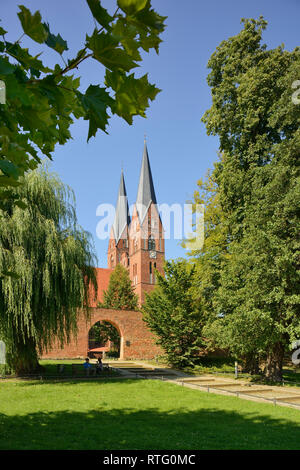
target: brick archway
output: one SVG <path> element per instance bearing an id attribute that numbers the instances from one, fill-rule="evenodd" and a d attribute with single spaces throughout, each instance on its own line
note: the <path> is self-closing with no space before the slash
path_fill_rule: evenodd
<path id="1" fill-rule="evenodd" d="M 91 332 L 94 326 L 98 324 L 99 325 L 104 324 L 101 322 L 105 322 L 112 326 L 117 332 L 119 336 L 118 346 L 120 354 L 119 354 L 121 359 L 123 356 L 123 334 L 118 324 L 113 321 L 106 318 L 102 319 L 104 320 L 101 319 L 101 321 L 97 321 L 91 325 L 89 330 L 88 331 L 88 343 L 89 353 L 93 352 L 93 348 L 97 348 L 101 347 L 102 348 L 104 346 L 92 346 L 92 349 L 91 346 Z M 93 355 L 91 356 L 87 355 L 90 357 L 94 357 Z"/>
<path id="2" fill-rule="evenodd" d="M 88 334 L 91 327 L 99 321 L 107 321 L 114 325 L 120 333 L 121 340 L 120 349 L 120 359 L 152 359 L 157 355 L 162 354 L 161 348 L 155 344 L 155 340 L 154 335 L 150 332 L 142 318 L 141 312 L 96 308 L 92 308 L 90 319 L 88 322 L 81 315 L 78 322 L 78 328 L 77 339 L 72 339 L 70 343 L 63 348 L 54 347 L 49 351 L 43 355 L 43 359 L 50 358 L 74 358 L 78 357 L 82 358 L 86 357 L 88 349 Z"/>

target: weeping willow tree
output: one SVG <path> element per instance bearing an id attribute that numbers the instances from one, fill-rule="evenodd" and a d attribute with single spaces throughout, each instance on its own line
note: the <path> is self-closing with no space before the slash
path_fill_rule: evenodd
<path id="1" fill-rule="evenodd" d="M 77 321 L 79 309 L 83 310 L 88 318 L 91 286 L 97 291 L 96 280 L 94 269 L 96 259 L 90 235 L 77 225 L 75 209 L 75 199 L 72 190 L 63 184 L 57 176 L 48 172 L 45 167 L 28 173 L 19 187 L 15 189 L 22 208 L 14 205 L 8 201 L 4 209 L 0 211 L 0 272 L 2 273 L 0 281 L 0 336 L 6 344 L 8 366 L 18 374 L 39 369 L 38 355 L 46 350 L 57 340 L 62 347 L 76 333 Z"/>

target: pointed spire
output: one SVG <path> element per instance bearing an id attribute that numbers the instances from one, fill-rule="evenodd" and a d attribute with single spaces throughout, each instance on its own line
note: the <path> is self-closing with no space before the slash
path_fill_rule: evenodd
<path id="1" fill-rule="evenodd" d="M 128 202 L 125 184 L 123 170 L 122 168 L 120 183 L 119 188 L 118 198 L 116 206 L 115 219 L 114 218 L 113 228 L 116 244 L 117 244 L 121 237 L 126 227 L 130 224 L 130 220 Z"/>
<path id="2" fill-rule="evenodd" d="M 137 211 L 139 215 L 140 223 L 143 223 L 144 218 L 151 203 L 151 202 L 156 205 L 157 204 L 150 165 L 149 160 L 146 142 L 146 138 L 144 138 L 144 146 L 142 164 L 140 175 L 136 205 Z"/>

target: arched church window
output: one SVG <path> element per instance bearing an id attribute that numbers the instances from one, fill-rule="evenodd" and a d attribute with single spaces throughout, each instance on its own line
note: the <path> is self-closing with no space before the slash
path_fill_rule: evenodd
<path id="1" fill-rule="evenodd" d="M 155 250 L 156 246 L 155 248 L 155 241 L 153 237 L 151 235 L 148 240 L 148 250 Z"/>

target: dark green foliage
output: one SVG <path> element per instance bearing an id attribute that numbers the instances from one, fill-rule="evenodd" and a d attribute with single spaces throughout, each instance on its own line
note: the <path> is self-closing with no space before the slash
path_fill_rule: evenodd
<path id="1" fill-rule="evenodd" d="M 146 300 L 142 309 L 144 315 L 143 318 L 149 327 L 157 337 L 157 344 L 161 345 L 166 353 L 168 361 L 175 366 L 180 367 L 191 365 L 196 361 L 201 347 L 203 347 L 202 336 L 203 317 L 202 316 L 201 305 L 193 299 L 192 288 L 194 269 L 184 260 L 166 262 L 164 268 L 165 278 L 158 271 L 156 274 L 158 286 L 154 291 L 146 296 Z"/>
<path id="2" fill-rule="evenodd" d="M 212 231 L 217 234 L 223 227 L 227 246 L 221 245 L 212 258 L 205 249 L 199 258 L 196 288 L 205 302 L 205 286 L 209 272 L 209 280 L 215 279 L 208 304 L 210 316 L 204 333 L 218 346 L 229 348 L 232 353 L 251 361 L 260 360 L 266 376 L 272 379 L 281 379 L 283 353 L 300 334 L 300 287 L 299 268 L 300 244 L 299 232 L 300 182 L 299 164 L 300 148 L 300 106 L 292 102 L 292 84 L 300 75 L 300 52 L 298 48 L 291 52 L 284 50 L 283 45 L 270 51 L 261 42 L 262 32 L 266 26 L 265 20 L 243 20 L 244 28 L 239 34 L 221 43 L 209 61 L 210 73 L 207 79 L 212 91 L 213 105 L 205 114 L 203 120 L 206 124 L 208 133 L 220 136 L 220 157 L 211 175 L 217 189 L 219 206 L 222 216 Z"/>
<path id="3" fill-rule="evenodd" d="M 157 53 L 161 40 L 159 36 L 165 28 L 164 19 L 152 9 L 150 0 L 119 1 L 113 16 L 109 15 L 98 0 L 87 0 L 87 5 L 98 25 L 90 35 L 86 34 L 86 40 L 74 58 L 63 58 L 65 67 L 58 64 L 50 68 L 44 64 L 40 58 L 42 52 L 36 56 L 32 56 L 29 51 L 21 46 L 21 38 L 13 43 L 6 40 L 4 28 L 0 28 L 0 80 L 4 81 L 6 86 L 6 104 L 0 104 L 0 187 L 12 188 L 20 184 L 20 178 L 29 170 L 35 169 L 44 155 L 51 159 L 57 143 L 63 145 L 71 138 L 70 127 L 74 119 L 82 118 L 89 121 L 88 141 L 99 130 L 107 132 L 108 120 L 112 114 L 116 114 L 132 125 L 133 116 L 139 115 L 144 117 L 149 104 L 160 90 L 150 83 L 146 75 L 139 78 L 131 71 L 143 62 L 139 50 L 148 51 L 154 48 Z M 56 51 L 61 56 L 68 51 L 68 45 L 61 35 L 51 32 L 49 24 L 43 22 L 39 10 L 32 14 L 27 7 L 20 5 L 18 16 L 25 34 L 40 45 L 45 45 Z M 96 60 L 105 70 L 105 82 L 102 86 L 98 84 L 91 84 L 86 91 L 79 91 L 80 79 L 74 76 L 81 62 L 90 58 Z M 0 206 L 6 198 L 17 197 L 15 192 L 9 190 L 1 193 Z"/>

